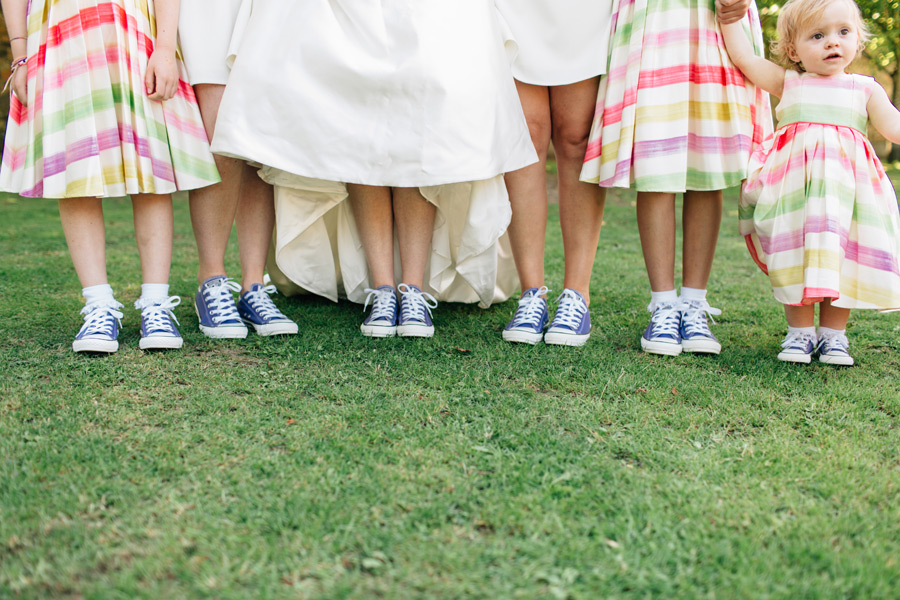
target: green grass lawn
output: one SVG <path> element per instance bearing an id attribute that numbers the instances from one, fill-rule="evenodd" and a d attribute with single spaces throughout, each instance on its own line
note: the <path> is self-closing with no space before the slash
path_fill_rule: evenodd
<path id="1" fill-rule="evenodd" d="M 631 194 L 610 197 L 591 291 L 594 334 L 584 349 L 504 345 L 499 332 L 514 309 L 514 300 L 486 311 L 471 306 L 441 305 L 435 313 L 437 332 L 433 340 L 366 339 L 359 335 L 360 306 L 308 298 L 275 299 L 302 326 L 300 337 L 216 343 L 201 336 L 189 301 L 195 285 L 195 251 L 185 200 L 177 200 L 173 291 L 186 299 L 179 311 L 186 348 L 148 355 L 138 351 L 137 311 L 127 307 L 120 352 L 110 357 L 75 356 L 70 344 L 80 325 L 80 289 L 66 250 L 54 202 L 0 198 L 0 598 L 785 598 L 898 598 L 900 589 L 900 314 L 854 313 L 848 334 L 859 366 L 849 369 L 781 364 L 774 358 L 785 329 L 781 309 L 737 233 L 736 194 L 730 193 L 710 293 L 713 305 L 725 309 L 715 329 L 725 348 L 720 356 L 653 357 L 639 351 L 649 292 L 640 252 Z M 110 276 L 120 300 L 129 305 L 139 293 L 139 269 L 128 201 L 107 202 Z M 548 286 L 561 292 L 563 262 L 557 213 L 553 206 L 547 242 Z M 234 246 L 228 264 L 237 273 Z"/>

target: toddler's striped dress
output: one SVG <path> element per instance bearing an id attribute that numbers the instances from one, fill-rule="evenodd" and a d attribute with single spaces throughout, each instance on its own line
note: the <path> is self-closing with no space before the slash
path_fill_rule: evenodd
<path id="1" fill-rule="evenodd" d="M 30 197 L 105 197 L 144 193 L 167 193 L 206 186 L 219 180 L 192 88 L 187 83 L 180 57 L 177 61 L 181 80 L 175 97 L 165 102 L 148 100 L 145 84 L 148 60 L 153 51 L 156 27 L 152 0 L 29 0 L 27 20 L 27 106 L 23 106 L 13 94 L 0 175 L 0 189 Z"/>
<path id="2" fill-rule="evenodd" d="M 748 82 L 729 60 L 716 19 L 714 0 L 615 0 L 609 70 L 602 80 L 581 179 L 605 187 L 632 187 L 638 191 L 675 193 L 690 190 L 719 190 L 739 184 L 744 177 L 752 146 L 771 134 L 772 126 L 768 95 Z M 763 48 L 761 29 L 754 5 L 743 24 L 760 56 Z"/>
<path id="3" fill-rule="evenodd" d="M 900 213 L 895 192 L 866 135 L 867 104 L 876 83 L 872 78 L 852 73 L 826 77 L 787 71 L 782 99 L 777 108 L 779 127 L 774 136 L 753 154 L 741 201 L 741 229 L 753 258 L 769 276 L 776 300 L 787 305 L 810 304 L 830 297 L 834 306 L 846 308 L 892 309 L 900 307 Z"/>

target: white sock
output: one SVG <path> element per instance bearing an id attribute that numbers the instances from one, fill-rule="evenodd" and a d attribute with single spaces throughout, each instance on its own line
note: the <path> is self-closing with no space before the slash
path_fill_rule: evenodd
<path id="1" fill-rule="evenodd" d="M 658 306 L 662 304 L 674 304 L 678 302 L 678 296 L 676 290 L 672 289 L 672 290 L 657 292 L 651 291 L 651 301 L 648 309 L 651 313 Z"/>
<path id="2" fill-rule="evenodd" d="M 99 305 L 111 305 L 116 302 L 114 298 L 113 291 L 109 284 L 102 284 L 83 288 L 82 292 L 86 306 Z"/>
<path id="3" fill-rule="evenodd" d="M 788 326 L 788 334 L 806 334 L 813 337 L 817 339 L 816 328 L 812 326 L 808 327 L 794 327 Z"/>
<path id="4" fill-rule="evenodd" d="M 841 336 L 845 335 L 846 329 L 838 330 L 829 328 L 821 326 L 819 326 L 818 331 L 818 338 L 821 339 L 825 337 L 830 337 Z"/>
<path id="5" fill-rule="evenodd" d="M 706 301 L 707 291 L 706 289 L 691 288 L 683 286 L 681 288 L 681 300 L 705 302 Z"/>
<path id="6" fill-rule="evenodd" d="M 140 300 L 144 303 L 158 304 L 163 302 L 169 298 L 169 284 L 142 283 L 141 288 L 142 292 Z"/>

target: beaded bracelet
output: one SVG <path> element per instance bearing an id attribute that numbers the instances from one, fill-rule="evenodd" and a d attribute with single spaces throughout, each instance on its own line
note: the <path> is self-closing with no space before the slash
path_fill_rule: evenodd
<path id="1" fill-rule="evenodd" d="M 22 36 L 16 36 L 18 37 L 13 37 L 9 39 L 10 43 L 17 40 L 23 40 L 27 41 L 27 38 Z"/>
<path id="2" fill-rule="evenodd" d="M 1 93 L 5 93 L 9 88 L 16 72 L 19 68 L 27 64 L 27 57 L 22 57 L 12 62 L 10 69 L 10 75 L 5 84 Z"/>

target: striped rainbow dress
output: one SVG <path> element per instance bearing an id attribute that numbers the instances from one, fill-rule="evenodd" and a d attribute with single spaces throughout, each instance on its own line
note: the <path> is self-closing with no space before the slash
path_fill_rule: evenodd
<path id="1" fill-rule="evenodd" d="M 714 0 L 614 0 L 613 28 L 608 75 L 602 78 L 581 179 L 605 187 L 633 188 L 641 192 L 683 192 L 689 190 L 721 190 L 741 183 L 754 142 L 759 143 L 773 131 L 767 94 L 750 84 L 729 60 L 715 16 Z M 754 4 L 743 23 L 760 56 L 763 50 L 762 32 Z"/>
<path id="2" fill-rule="evenodd" d="M 782 99 L 776 111 L 780 125 L 774 136 L 752 154 L 750 172 L 741 194 L 740 227 L 754 260 L 768 274 L 777 301 L 790 305 L 809 304 L 829 297 L 838 308 L 900 309 L 900 213 L 895 192 L 865 133 L 867 121 L 866 106 L 876 82 L 871 78 L 851 73 L 825 77 L 788 70 L 786 74 Z"/>
<path id="3" fill-rule="evenodd" d="M 148 62 L 153 50 L 156 27 L 152 0 L 29 0 L 27 18 L 27 106 L 23 106 L 13 94 L 0 174 L 0 189 L 33 198 L 105 197 L 144 193 L 162 194 L 205 186 L 220 181 L 192 89 L 188 84 L 179 55 L 180 87 L 175 97 L 165 102 L 148 100 L 144 81 Z"/>

